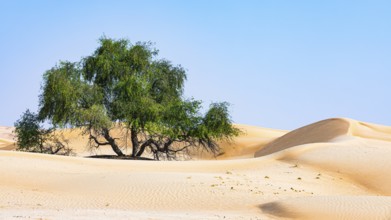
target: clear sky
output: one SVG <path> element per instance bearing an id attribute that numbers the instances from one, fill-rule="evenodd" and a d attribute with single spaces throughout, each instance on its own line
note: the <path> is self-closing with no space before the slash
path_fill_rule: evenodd
<path id="1" fill-rule="evenodd" d="M 0 125 L 11 126 L 28 107 L 36 112 L 43 72 L 53 67 L 59 60 L 77 61 L 93 52 L 98 45 L 98 39 L 103 35 L 114 38 L 127 38 L 133 41 L 152 41 L 160 51 L 159 56 L 186 67 L 188 78 L 185 89 L 186 96 L 204 101 L 206 106 L 213 101 L 226 101 L 230 103 L 233 122 L 282 129 L 293 129 L 309 123 L 332 117 L 345 117 L 382 124 L 391 125 L 391 1 L 353 1 L 329 0 L 325 1 L 283 0 L 230 1 L 206 0 L 106 1 L 70 0 L 58 1 L 0 0 Z"/>

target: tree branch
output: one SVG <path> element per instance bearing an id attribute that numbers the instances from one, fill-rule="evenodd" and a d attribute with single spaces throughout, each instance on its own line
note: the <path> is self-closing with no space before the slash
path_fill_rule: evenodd
<path id="1" fill-rule="evenodd" d="M 91 134 L 90 133 L 89 139 L 94 141 L 98 146 L 105 145 L 110 145 L 110 143 L 108 142 L 99 142 L 97 138 Z"/>
<path id="2" fill-rule="evenodd" d="M 142 155 L 146 148 L 147 147 L 154 143 L 156 145 L 158 144 L 153 142 L 156 142 L 152 139 L 149 139 L 140 146 L 140 150 L 137 152 L 136 156 L 138 157 Z"/>

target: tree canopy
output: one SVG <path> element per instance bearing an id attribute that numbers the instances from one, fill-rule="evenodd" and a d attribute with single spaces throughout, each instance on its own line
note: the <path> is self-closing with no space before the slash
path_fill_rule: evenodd
<path id="1" fill-rule="evenodd" d="M 93 54 L 73 63 L 68 61 L 62 62 L 44 73 L 42 89 L 39 106 L 39 120 L 49 120 L 54 126 L 62 126 L 81 127 L 89 137 L 91 146 L 109 145 L 118 156 L 124 156 L 122 139 L 130 140 L 133 157 L 141 157 L 147 150 L 156 159 L 175 159 L 178 152 L 186 152 L 191 148 L 203 149 L 215 154 L 220 150 L 217 141 L 225 139 L 229 139 L 238 134 L 239 130 L 232 125 L 228 111 L 228 102 L 212 103 L 206 113 L 201 113 L 201 102 L 193 99 L 185 99 L 183 93 L 186 73 L 183 67 L 173 65 L 170 61 L 157 58 L 158 51 L 152 47 L 152 43 L 144 42 L 132 44 L 126 39 L 116 40 L 104 37 L 99 40 L 100 44 Z M 118 127 L 125 131 L 123 137 L 116 137 L 111 130 Z"/>

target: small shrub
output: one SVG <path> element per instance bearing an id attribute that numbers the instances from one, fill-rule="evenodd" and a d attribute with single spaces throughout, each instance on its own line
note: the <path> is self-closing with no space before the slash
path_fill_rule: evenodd
<path id="1" fill-rule="evenodd" d="M 41 125 L 37 115 L 29 110 L 26 110 L 18 121 L 16 121 L 14 125 L 15 127 L 16 140 L 17 150 L 21 151 L 32 152 L 45 153 L 50 154 L 69 155 L 73 152 L 68 146 L 68 141 L 63 138 L 55 134 L 55 130 L 52 128 L 46 129 Z"/>

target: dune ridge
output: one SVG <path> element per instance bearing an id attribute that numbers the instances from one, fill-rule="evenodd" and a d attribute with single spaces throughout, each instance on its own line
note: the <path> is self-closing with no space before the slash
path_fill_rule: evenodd
<path id="1" fill-rule="evenodd" d="M 258 127 L 247 125 L 235 124 L 234 126 L 242 131 L 241 135 L 229 141 L 223 141 L 219 142 L 221 149 L 221 154 L 216 157 L 212 155 L 201 152 L 193 152 L 191 156 L 192 160 L 198 160 L 215 159 L 222 160 L 229 159 L 252 158 L 256 151 L 262 148 L 271 141 L 287 133 L 288 131 Z M 115 155 L 110 146 L 102 146 L 98 149 L 91 149 L 88 145 L 88 136 L 83 134 L 82 129 L 65 129 L 58 132 L 66 139 L 69 140 L 69 144 L 77 155 L 78 156 L 87 156 L 101 154 Z M 112 131 L 114 136 L 119 138 L 123 135 L 121 129 L 116 128 Z M 130 154 L 131 152 L 129 147 L 127 148 L 121 148 L 125 153 Z M 125 145 L 125 142 L 120 144 Z"/>
<path id="2" fill-rule="evenodd" d="M 263 204 L 259 207 L 266 213 L 278 218 L 302 219 L 391 219 L 391 172 L 389 168 L 391 164 L 391 127 L 369 123 L 344 118 L 342 119 L 327 119 L 295 130 L 275 140 L 256 153 L 255 157 L 271 156 L 277 160 L 292 164 L 296 166 L 304 166 L 316 170 L 324 172 L 326 171 L 336 179 L 351 183 L 353 187 L 366 191 L 368 195 L 361 193 L 353 197 L 344 194 L 337 197 L 324 195 L 307 198 L 307 197 L 284 200 L 277 200 L 273 202 Z"/>
<path id="3" fill-rule="evenodd" d="M 14 145 L 15 137 L 13 133 L 13 127 L 0 126 L 0 150 L 14 150 L 15 148 L 15 143 Z"/>
<path id="4" fill-rule="evenodd" d="M 14 128 L 12 127 L 0 126 L 0 140 L 6 141 L 9 142 L 14 142 L 15 136 L 13 132 Z"/>
<path id="5" fill-rule="evenodd" d="M 292 147 L 305 144 L 327 142 L 334 138 L 349 132 L 350 123 L 344 119 L 336 118 L 334 119 L 328 119 L 311 124 L 300 128 L 290 132 L 280 137 L 268 144 L 262 149 L 255 153 L 255 157 L 263 156 Z"/>
<path id="6" fill-rule="evenodd" d="M 391 127 L 342 118 L 325 119 L 290 132 L 243 125 L 235 125 L 246 131 L 231 142 L 221 143 L 224 154 L 212 159 L 202 155 L 197 157 L 192 161 L 128 161 L 81 158 L 92 153 L 86 150 L 86 138 L 76 131 L 64 131 L 64 135 L 69 138 L 79 157 L 70 157 L 36 154 L 6 150 L 0 151 L 0 181 L 0 218 L 8 219 L 33 218 L 62 219 L 66 218 L 85 219 L 153 219 L 308 219 L 391 219 L 391 136 Z"/>
<path id="7" fill-rule="evenodd" d="M 351 136 L 361 138 L 383 141 L 391 141 L 391 127 L 371 123 L 361 122 L 356 120 L 345 118 L 333 118 L 320 121 L 297 129 L 287 133 L 284 135 L 267 144 L 264 148 L 259 150 L 255 153 L 255 157 L 263 156 L 293 147 L 306 144 L 317 143 L 324 143 L 331 142 L 332 140 L 341 136 Z"/>

